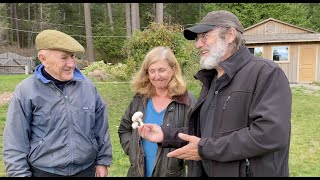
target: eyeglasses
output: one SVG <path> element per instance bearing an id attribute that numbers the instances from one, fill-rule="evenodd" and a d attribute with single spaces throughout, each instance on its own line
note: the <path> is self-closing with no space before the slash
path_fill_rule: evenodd
<path id="1" fill-rule="evenodd" d="M 198 42 L 196 41 L 201 40 L 202 43 L 205 43 L 208 38 L 210 34 L 208 34 L 219 27 L 217 27 L 209 31 L 204 33 L 198 34 L 196 38 L 195 37 L 195 42 Z"/>
<path id="2" fill-rule="evenodd" d="M 195 42 L 198 42 L 196 41 L 201 40 L 202 43 L 205 43 L 209 35 L 208 36 L 208 32 L 204 33 L 198 34 L 196 38 L 195 37 Z"/>

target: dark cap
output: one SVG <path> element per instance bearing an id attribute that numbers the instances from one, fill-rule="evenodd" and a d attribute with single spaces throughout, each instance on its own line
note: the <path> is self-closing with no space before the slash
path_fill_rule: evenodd
<path id="1" fill-rule="evenodd" d="M 183 33 L 185 38 L 189 40 L 194 40 L 197 36 L 197 34 L 207 32 L 211 30 L 215 27 L 233 27 L 238 31 L 242 33 L 243 33 L 244 29 L 241 23 L 237 17 L 232 13 L 228 11 L 222 10 L 218 10 L 220 11 L 214 11 L 210 12 L 196 25 L 185 29 Z"/>

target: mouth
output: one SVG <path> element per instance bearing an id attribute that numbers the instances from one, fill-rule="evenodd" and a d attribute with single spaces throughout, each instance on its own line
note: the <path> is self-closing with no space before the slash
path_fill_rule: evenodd
<path id="1" fill-rule="evenodd" d="M 209 50 L 205 49 L 203 50 L 201 50 L 200 53 L 201 55 L 205 55 L 205 54 L 209 53 Z"/>
<path id="2" fill-rule="evenodd" d="M 74 69 L 69 67 L 67 68 L 62 69 L 65 71 L 72 71 Z"/>

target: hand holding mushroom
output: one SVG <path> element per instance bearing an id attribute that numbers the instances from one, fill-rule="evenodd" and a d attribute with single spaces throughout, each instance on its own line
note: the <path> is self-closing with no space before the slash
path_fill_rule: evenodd
<path id="1" fill-rule="evenodd" d="M 143 113 L 140 111 L 138 111 L 134 113 L 132 117 L 132 122 L 133 120 L 132 127 L 134 129 L 135 129 L 139 126 L 143 126 L 142 117 L 143 117 Z"/>

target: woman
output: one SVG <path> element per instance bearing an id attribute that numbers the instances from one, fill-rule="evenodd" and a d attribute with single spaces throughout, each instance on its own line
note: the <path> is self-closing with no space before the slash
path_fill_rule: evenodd
<path id="1" fill-rule="evenodd" d="M 155 123 L 159 125 L 169 126 L 174 128 L 183 127 L 187 127 L 189 114 L 196 101 L 192 93 L 188 91 L 182 77 L 181 69 L 178 62 L 170 48 L 160 46 L 155 48 L 148 52 L 143 62 L 139 71 L 133 79 L 131 83 L 133 91 L 136 93 L 122 118 L 118 131 L 122 148 L 129 157 L 131 165 L 126 176 L 145 177 L 183 176 L 187 175 L 184 161 L 176 158 L 168 158 L 166 154 L 175 148 L 161 148 L 156 144 L 140 138 L 137 129 L 132 129 L 132 117 L 135 112 L 140 111 L 143 113 L 143 119 L 145 123 Z"/>

